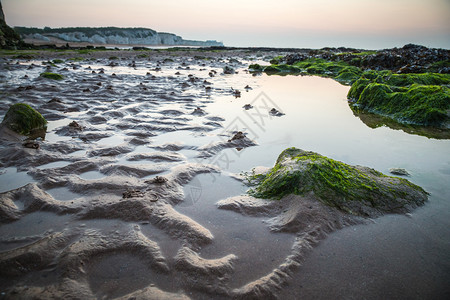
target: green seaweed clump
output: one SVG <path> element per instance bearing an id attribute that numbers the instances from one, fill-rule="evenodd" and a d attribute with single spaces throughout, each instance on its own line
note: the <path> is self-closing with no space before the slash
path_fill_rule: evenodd
<path id="1" fill-rule="evenodd" d="M 427 73 L 417 74 L 392 74 L 388 71 L 380 72 L 370 71 L 363 74 L 352 86 L 348 93 L 348 97 L 356 108 L 387 116 L 402 123 L 441 127 L 449 122 L 450 98 L 450 90 L 448 86 L 450 83 L 450 74 Z"/>
<path id="2" fill-rule="evenodd" d="M 256 72 L 260 72 L 264 69 L 263 68 L 261 65 L 257 64 L 252 64 L 249 66 L 249 70 L 252 71 Z"/>
<path id="3" fill-rule="evenodd" d="M 18 103 L 11 106 L 7 112 L 1 124 L 16 132 L 23 135 L 30 135 L 34 130 L 45 129 L 47 122 L 45 118 L 37 111 L 30 106 L 26 104 L 22 103 Z"/>
<path id="4" fill-rule="evenodd" d="M 280 64 L 280 63 L 284 58 L 284 56 L 280 55 L 282 56 L 277 56 L 270 60 L 270 63 L 273 64 Z"/>
<path id="5" fill-rule="evenodd" d="M 305 195 L 312 193 L 323 203 L 351 214 L 366 216 L 389 212 L 406 212 L 424 203 L 427 198 L 427 193 L 421 188 L 401 178 L 386 176 L 376 170 L 360 166 L 351 166 L 316 153 L 294 148 L 288 148 L 280 154 L 274 167 L 264 176 L 254 175 L 248 181 L 258 181 L 257 186 L 248 191 L 250 195 L 260 198 L 279 199 L 289 194 Z"/>
<path id="6" fill-rule="evenodd" d="M 48 79 L 56 80 L 60 80 L 64 79 L 63 75 L 62 75 L 55 73 L 47 72 L 43 72 L 45 73 L 41 73 L 40 76 Z"/>
<path id="7" fill-rule="evenodd" d="M 315 75 L 334 79 L 343 84 L 351 84 L 357 80 L 361 76 L 362 72 L 360 68 L 353 66 L 341 61 L 329 61 L 322 59 L 310 58 L 291 65 L 287 64 L 271 64 L 270 66 L 250 65 L 248 69 L 255 71 L 263 71 L 269 74 L 291 73 L 292 74 L 304 74 Z M 271 60 L 271 63 L 276 62 L 280 62 L 280 58 Z"/>

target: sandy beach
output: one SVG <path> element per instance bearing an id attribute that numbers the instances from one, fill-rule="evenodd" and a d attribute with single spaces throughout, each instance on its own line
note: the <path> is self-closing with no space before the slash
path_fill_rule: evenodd
<path id="1" fill-rule="evenodd" d="M 25 139 L 3 128 L 0 141 L 0 299 L 276 299 L 347 299 L 349 289 L 354 299 L 404 298 L 413 299 L 441 299 L 450 294 L 448 285 L 450 263 L 448 220 L 450 191 L 445 183 L 450 178 L 449 141 L 411 134 L 406 129 L 383 126 L 371 129 L 362 120 L 369 115 L 354 115 L 347 102 L 348 87 L 330 79 L 310 76 L 272 76 L 247 71 L 250 64 L 265 64 L 284 52 L 239 50 L 215 51 L 196 49 L 170 50 L 124 51 L 73 50 L 61 51 L 32 50 L 19 53 L 6 53 L 0 58 L 2 103 L 0 113 L 3 117 L 11 104 L 22 102 L 31 105 L 47 119 L 48 127 L 31 147 Z M 314 196 L 289 196 L 279 201 L 268 201 L 247 196 L 242 174 L 256 168 L 272 168 L 281 150 L 292 146 L 315 151 L 352 165 L 364 165 L 387 174 L 392 167 L 407 168 L 411 175 L 408 179 L 432 194 L 423 207 L 404 214 L 362 217 L 347 214 L 316 201 Z M 43 71 L 63 75 L 62 81 L 43 78 Z"/>

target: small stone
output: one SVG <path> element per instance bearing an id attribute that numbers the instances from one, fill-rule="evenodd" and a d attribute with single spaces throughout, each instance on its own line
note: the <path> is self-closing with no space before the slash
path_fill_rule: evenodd
<path id="1" fill-rule="evenodd" d="M 250 104 L 246 104 L 242 107 L 246 110 L 248 110 L 252 108 L 254 107 Z"/>
<path id="2" fill-rule="evenodd" d="M 140 198 L 144 197 L 144 193 L 138 190 L 129 190 L 123 193 L 123 199 L 132 198 Z"/>
<path id="3" fill-rule="evenodd" d="M 84 128 L 75 121 L 72 121 L 68 126 L 74 129 L 82 131 L 80 130 L 84 130 L 82 129 Z"/>
<path id="4" fill-rule="evenodd" d="M 59 99 L 55 97 L 56 98 L 53 98 L 46 103 L 61 103 L 63 102 Z"/>
<path id="5" fill-rule="evenodd" d="M 225 66 L 223 69 L 224 74 L 234 74 L 235 72 L 236 71 L 232 68 L 228 66 Z"/>
<path id="6" fill-rule="evenodd" d="M 150 180 L 149 182 L 152 183 L 162 184 L 167 182 L 169 180 L 165 177 L 161 176 L 156 176 L 156 177 Z"/>
<path id="7" fill-rule="evenodd" d="M 243 132 L 239 131 L 229 140 L 228 141 L 228 142 L 232 142 L 232 141 L 241 139 L 245 138 L 245 134 Z"/>
<path id="8" fill-rule="evenodd" d="M 272 108 L 269 112 L 270 115 L 275 116 L 282 116 L 285 114 L 281 112 L 274 108 Z"/>
<path id="9" fill-rule="evenodd" d="M 400 168 L 393 168 L 389 169 L 390 173 L 396 175 L 404 176 L 408 176 L 410 175 L 408 171 L 406 169 Z"/>
<path id="10" fill-rule="evenodd" d="M 195 115 L 203 115 L 207 113 L 202 109 L 199 107 L 197 107 L 193 112 L 192 114 Z"/>

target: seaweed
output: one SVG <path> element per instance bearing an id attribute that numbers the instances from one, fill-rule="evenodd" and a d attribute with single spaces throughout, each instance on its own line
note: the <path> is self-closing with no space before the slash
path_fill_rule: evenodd
<path id="1" fill-rule="evenodd" d="M 350 84 L 356 81 L 360 76 L 362 72 L 359 68 L 343 62 L 331 61 L 327 61 L 323 59 L 318 59 L 312 58 L 298 62 L 292 65 L 286 64 L 272 64 L 268 66 L 262 66 L 255 64 L 249 66 L 250 71 L 263 71 L 269 74 L 287 73 L 298 74 L 307 74 L 325 77 L 332 78 L 343 84 Z M 270 62 L 281 62 L 281 59 L 277 58 L 277 60 L 273 60 Z"/>
<path id="2" fill-rule="evenodd" d="M 388 116 L 402 123 L 440 127 L 445 125 L 450 120 L 447 112 L 450 108 L 450 91 L 447 86 L 450 82 L 450 74 L 425 73 L 421 74 L 392 74 L 388 77 L 385 72 L 376 76 L 376 73 L 372 72 L 368 74 L 364 73 L 363 76 L 354 83 L 348 93 L 348 98 L 353 101 L 353 105 L 370 112 Z"/>
<path id="3" fill-rule="evenodd" d="M 55 80 L 60 80 L 64 79 L 64 76 L 60 74 L 56 73 L 46 72 L 42 73 L 39 75 L 44 78 Z"/>

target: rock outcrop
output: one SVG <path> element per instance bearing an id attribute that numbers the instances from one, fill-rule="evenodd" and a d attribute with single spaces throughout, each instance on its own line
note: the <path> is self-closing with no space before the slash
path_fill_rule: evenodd
<path id="1" fill-rule="evenodd" d="M 7 48 L 17 48 L 17 47 L 22 45 L 23 43 L 19 34 L 13 29 L 6 24 L 5 17 L 2 7 L 0 2 L 0 49 Z"/>

